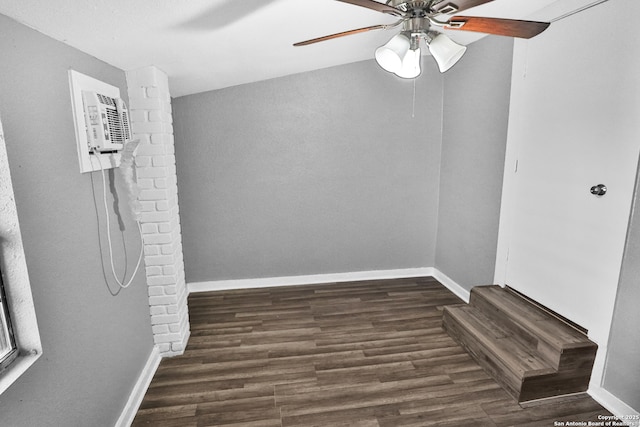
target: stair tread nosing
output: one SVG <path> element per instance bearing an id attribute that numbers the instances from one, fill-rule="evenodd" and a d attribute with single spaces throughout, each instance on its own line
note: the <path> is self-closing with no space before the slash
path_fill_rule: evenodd
<path id="1" fill-rule="evenodd" d="M 496 285 L 490 286 L 480 286 L 473 288 L 472 293 L 481 298 L 506 315 L 520 327 L 528 331 L 539 339 L 547 343 L 560 352 L 565 349 L 591 347 L 597 346 L 586 336 L 561 320 L 554 317 L 522 298 Z"/>
<path id="2" fill-rule="evenodd" d="M 486 316 L 479 310 L 471 305 L 445 307 L 445 312 L 461 327 L 465 329 L 478 345 L 482 347 L 483 351 L 497 360 L 514 375 L 521 380 L 529 377 L 543 375 L 554 374 L 558 372 L 540 356 L 535 348 L 530 348 L 512 338 L 511 332 L 501 327 L 491 319 Z"/>

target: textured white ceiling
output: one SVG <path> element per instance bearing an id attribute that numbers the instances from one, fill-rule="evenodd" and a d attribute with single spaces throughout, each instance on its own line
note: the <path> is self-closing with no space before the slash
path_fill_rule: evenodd
<path id="1" fill-rule="evenodd" d="M 372 58 L 376 47 L 386 42 L 397 30 L 369 32 L 303 47 L 292 47 L 293 43 L 329 34 L 367 26 L 394 22 L 394 18 L 363 8 L 331 0 L 0 0 L 0 12 L 41 32 L 124 70 L 129 70 L 151 65 L 157 66 L 169 75 L 172 95 L 179 96 L 348 63 Z M 548 20 L 589 3 L 594 0 L 496 0 L 490 3 L 468 10 L 463 14 L 511 18 Z M 482 36 L 476 33 L 450 32 L 450 36 L 460 43 L 469 44 Z"/>

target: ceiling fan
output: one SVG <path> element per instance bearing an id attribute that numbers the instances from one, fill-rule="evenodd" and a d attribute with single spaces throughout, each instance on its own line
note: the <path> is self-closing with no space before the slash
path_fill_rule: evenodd
<path id="1" fill-rule="evenodd" d="M 376 60 L 383 69 L 404 78 L 416 78 L 420 73 L 420 42 L 424 40 L 430 52 L 436 61 L 441 72 L 448 71 L 463 55 L 467 47 L 453 41 L 439 30 L 446 29 L 479 32 L 489 34 L 522 38 L 531 38 L 543 32 L 551 23 L 545 22 L 469 16 L 449 16 L 494 0 L 389 0 L 385 3 L 372 0 L 337 0 L 393 16 L 399 18 L 395 23 L 384 25 L 375 25 L 316 38 L 293 44 L 296 46 L 304 46 L 341 37 L 375 30 L 401 27 L 401 31 L 384 45 L 378 48 L 375 53 Z"/>

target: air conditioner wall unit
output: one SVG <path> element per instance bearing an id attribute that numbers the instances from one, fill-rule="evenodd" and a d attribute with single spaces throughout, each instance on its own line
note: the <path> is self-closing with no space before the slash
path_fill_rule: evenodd
<path id="1" fill-rule="evenodd" d="M 88 145 L 90 152 L 96 152 L 105 153 L 116 152 L 123 149 L 124 145 L 131 137 L 129 122 L 129 115 L 125 103 L 120 98 L 116 98 L 101 94 L 97 92 L 83 90 L 82 94 Z"/>
<path id="2" fill-rule="evenodd" d="M 110 84 L 73 70 L 69 70 L 69 81 L 75 136 L 80 172 L 85 173 L 119 167 L 126 141 L 132 138 L 130 118 L 119 87 Z"/>

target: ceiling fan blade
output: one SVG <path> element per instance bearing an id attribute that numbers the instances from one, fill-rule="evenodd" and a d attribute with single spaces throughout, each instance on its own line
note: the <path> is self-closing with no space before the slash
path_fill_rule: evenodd
<path id="1" fill-rule="evenodd" d="M 446 29 L 479 32 L 489 34 L 523 38 L 527 39 L 535 36 L 547 29 L 550 23 L 546 22 L 529 21 L 497 18 L 471 17 L 463 16 L 455 16 L 450 19 L 448 23 L 444 28 Z"/>
<path id="2" fill-rule="evenodd" d="M 366 32 L 374 30 L 389 28 L 387 25 L 376 25 L 374 26 L 366 27 L 352 30 L 338 33 L 317 38 L 301 42 L 296 43 L 292 46 L 304 46 L 319 42 L 350 35 Z"/>
<path id="3" fill-rule="evenodd" d="M 359 6 L 377 11 L 383 13 L 395 16 L 401 17 L 405 16 L 405 12 L 392 6 L 375 1 L 371 0 L 337 0 L 339 1 Z"/>
<path id="4" fill-rule="evenodd" d="M 492 0 L 444 0 L 432 6 L 433 10 L 439 13 L 447 14 L 456 13 L 477 6 L 494 1 Z"/>

